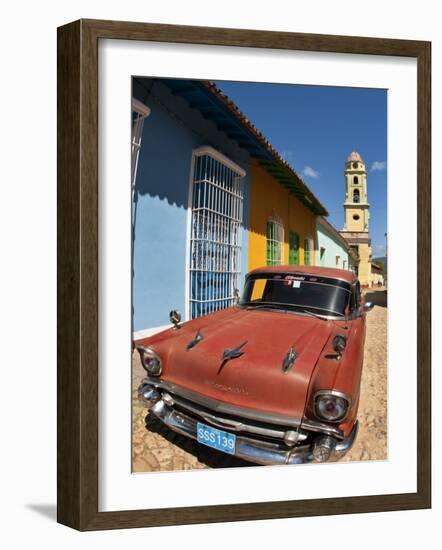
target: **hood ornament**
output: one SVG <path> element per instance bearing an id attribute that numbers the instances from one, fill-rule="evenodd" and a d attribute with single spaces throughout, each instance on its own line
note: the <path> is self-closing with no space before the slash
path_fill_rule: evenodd
<path id="1" fill-rule="evenodd" d="M 239 358 L 246 352 L 240 351 L 247 343 L 247 341 L 245 341 L 239 345 L 235 348 L 229 349 L 225 349 L 222 356 L 222 360 L 218 373 L 219 374 L 225 365 L 229 360 Z"/>
<path id="2" fill-rule="evenodd" d="M 291 369 L 295 362 L 298 355 L 293 346 L 292 346 L 284 358 L 282 365 L 282 369 L 284 373 L 286 373 Z"/>
<path id="3" fill-rule="evenodd" d="M 189 351 L 202 341 L 204 337 L 200 330 L 201 329 L 199 329 L 194 337 L 187 345 L 186 349 Z"/>

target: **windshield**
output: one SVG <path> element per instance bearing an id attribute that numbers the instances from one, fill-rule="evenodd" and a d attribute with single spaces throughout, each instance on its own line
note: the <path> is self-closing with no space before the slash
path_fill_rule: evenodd
<path id="1" fill-rule="evenodd" d="M 291 310 L 330 316 L 345 316 L 348 312 L 351 290 L 350 285 L 346 282 L 330 278 L 305 275 L 277 274 L 260 274 L 251 276 L 247 279 L 240 305 L 247 307 L 257 307 L 273 309 Z"/>

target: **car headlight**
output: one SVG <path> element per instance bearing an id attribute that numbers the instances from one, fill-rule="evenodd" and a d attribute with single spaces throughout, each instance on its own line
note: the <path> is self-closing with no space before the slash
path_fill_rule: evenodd
<path id="1" fill-rule="evenodd" d="M 317 417 L 323 420 L 335 422 L 343 420 L 348 412 L 351 400 L 346 395 L 339 392 L 331 391 L 320 391 L 315 394 L 314 399 L 314 410 Z"/>
<path id="2" fill-rule="evenodd" d="M 151 376 L 159 376 L 162 371 L 162 365 L 160 357 L 149 347 L 141 347 L 140 345 L 137 349 L 140 355 L 141 362 L 143 367 L 147 372 Z"/>

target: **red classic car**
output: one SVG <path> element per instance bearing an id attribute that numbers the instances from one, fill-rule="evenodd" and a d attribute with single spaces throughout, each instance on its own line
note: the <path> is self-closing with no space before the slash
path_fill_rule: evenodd
<path id="1" fill-rule="evenodd" d="M 342 457 L 353 446 L 358 430 L 357 416 L 364 349 L 366 313 L 373 305 L 362 302 L 359 281 L 352 272 L 336 269 L 306 266 L 279 266 L 261 268 L 248 273 L 242 297 L 235 306 L 180 324 L 180 314 L 171 311 L 172 328 L 134 343 L 147 373 L 138 390 L 140 400 L 169 428 L 220 451 L 260 464 L 290 464 L 314 461 L 321 462 Z"/>

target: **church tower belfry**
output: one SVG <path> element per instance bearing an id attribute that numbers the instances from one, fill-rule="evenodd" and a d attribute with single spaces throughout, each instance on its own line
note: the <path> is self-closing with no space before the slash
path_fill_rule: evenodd
<path id="1" fill-rule="evenodd" d="M 345 170 L 345 200 L 344 204 L 345 218 L 344 230 L 349 231 L 369 231 L 369 207 L 367 191 L 367 175 L 365 165 L 358 152 L 352 152 L 346 161 Z"/>
<path id="2" fill-rule="evenodd" d="M 353 249 L 357 252 L 359 257 L 358 272 L 359 279 L 362 286 L 369 286 L 371 282 L 371 242 L 369 234 L 370 205 L 368 201 L 367 184 L 367 174 L 365 164 L 359 153 L 353 151 L 347 159 L 345 165 L 345 189 L 344 212 L 345 218 L 344 227 L 341 233 Z"/>

